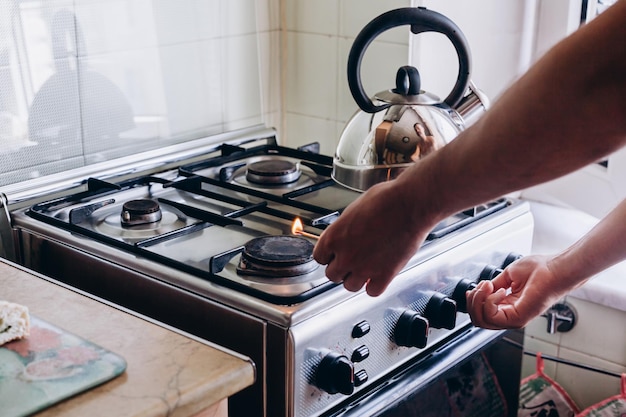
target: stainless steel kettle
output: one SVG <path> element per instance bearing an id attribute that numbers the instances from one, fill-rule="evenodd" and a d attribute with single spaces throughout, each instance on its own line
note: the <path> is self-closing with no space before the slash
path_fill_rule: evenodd
<path id="1" fill-rule="evenodd" d="M 488 99 L 470 81 L 470 54 L 466 39 L 456 24 L 442 14 L 421 7 L 415 8 L 410 7 L 392 10 L 380 15 L 365 26 L 354 40 L 348 59 L 348 81 L 351 93 L 360 109 L 349 121 L 343 131 L 334 158 L 332 176 L 336 182 L 354 190 L 363 191 L 377 183 L 394 179 L 405 169 L 423 157 L 450 142 L 467 126 L 475 121 L 488 107 Z M 452 42 L 458 56 L 459 68 L 456 82 L 450 94 L 442 101 L 437 96 L 422 90 L 419 71 L 414 67 L 406 65 L 397 70 L 395 88 L 377 93 L 372 99 L 368 98 L 363 88 L 360 75 L 361 62 L 366 49 L 375 38 L 386 30 L 408 24 L 412 33 L 417 34 L 430 31 L 444 34 Z"/>

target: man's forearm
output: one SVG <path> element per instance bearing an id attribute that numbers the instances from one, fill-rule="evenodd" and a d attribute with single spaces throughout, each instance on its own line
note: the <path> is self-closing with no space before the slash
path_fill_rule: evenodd
<path id="1" fill-rule="evenodd" d="M 563 286 L 563 290 L 569 290 L 581 284 L 587 279 L 625 259 L 626 259 L 626 234 L 624 230 L 626 226 L 626 200 L 624 200 L 588 233 L 570 247 L 550 261 L 549 266 L 557 279 Z"/>
<path id="2" fill-rule="evenodd" d="M 398 179 L 403 194 L 408 195 L 425 181 L 432 181 L 428 188 L 446 187 L 446 192 L 426 194 L 435 197 L 432 204 L 446 214 L 483 202 L 501 195 L 553 179 L 582 167 L 620 148 L 626 141 L 626 30 L 626 0 L 614 5 L 613 13 L 600 16 L 554 48 L 508 90 L 480 120 L 439 151 L 423 159 Z"/>

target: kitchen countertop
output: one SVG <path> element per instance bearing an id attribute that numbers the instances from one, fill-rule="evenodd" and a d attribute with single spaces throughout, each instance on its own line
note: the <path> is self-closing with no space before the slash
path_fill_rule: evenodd
<path id="1" fill-rule="evenodd" d="M 567 248 L 595 226 L 599 220 L 595 217 L 576 209 L 562 207 L 544 203 L 529 201 L 535 222 L 532 252 L 538 254 L 550 254 L 557 253 Z M 620 310 L 626 311 L 626 261 L 617 264 L 594 276 L 583 285 L 570 292 L 570 296 Z"/>
<path id="2" fill-rule="evenodd" d="M 17 303 L 27 306 L 31 314 L 119 355 L 126 360 L 127 368 L 123 374 L 99 386 L 55 405 L 37 414 L 37 417 L 155 416 L 182 417 L 198 415 L 214 415 L 218 407 L 223 410 L 226 398 L 253 384 L 255 377 L 254 365 L 250 359 L 216 345 L 193 338 L 86 295 L 48 278 L 27 270 L 7 261 L 0 260 L 0 299 Z"/>

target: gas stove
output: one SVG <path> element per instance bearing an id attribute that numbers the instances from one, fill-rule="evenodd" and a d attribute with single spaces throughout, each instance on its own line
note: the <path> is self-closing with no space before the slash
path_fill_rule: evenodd
<path id="1" fill-rule="evenodd" d="M 360 394 L 372 391 L 397 370 L 431 355 L 433 351 L 471 333 L 473 340 L 490 340 L 498 334 L 473 328 L 465 311 L 464 293 L 479 280 L 492 278 L 506 265 L 529 251 L 532 238 L 532 219 L 527 204 L 510 198 L 499 199 L 452 216 L 439 224 L 383 295 L 373 298 L 362 292 L 352 293 L 326 279 L 324 267 L 313 260 L 312 253 L 316 240 L 308 236 L 321 234 L 359 194 L 331 180 L 332 157 L 320 155 L 316 143 L 296 149 L 280 146 L 271 128 L 227 138 L 207 138 L 187 145 L 187 149 L 164 149 L 157 159 L 153 153 L 126 166 L 108 167 L 84 177 L 73 176 L 64 188 L 31 190 L 27 199 L 22 192 L 3 196 L 15 245 L 15 260 L 32 269 L 176 327 L 249 356 L 257 366 L 257 382 L 230 403 L 231 415 L 300 417 L 340 412 Z M 301 220 L 305 233 L 293 233 L 294 220 Z"/>

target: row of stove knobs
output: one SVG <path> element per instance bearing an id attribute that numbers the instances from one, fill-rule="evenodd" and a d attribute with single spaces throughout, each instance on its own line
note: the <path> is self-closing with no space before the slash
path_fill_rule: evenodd
<path id="1" fill-rule="evenodd" d="M 467 312 L 465 295 L 466 291 L 473 289 L 478 281 L 494 279 L 508 265 L 522 256 L 511 252 L 506 258 L 501 267 L 488 265 L 483 268 L 477 280 L 472 280 L 464 278 L 458 282 L 451 296 L 433 292 L 423 313 L 407 309 L 402 312 L 396 323 L 393 334 L 394 342 L 399 346 L 421 348 L 426 347 L 429 327 L 438 328 L 453 329 L 456 324 L 456 311 Z M 315 373 L 315 385 L 326 392 L 332 394 L 340 393 L 346 395 L 352 394 L 355 388 L 365 383 L 368 379 L 367 372 L 363 369 L 355 372 L 355 363 L 360 362 L 369 356 L 369 350 L 366 345 L 361 345 L 355 350 L 350 358 L 336 352 L 329 352 L 322 359 Z M 353 338 L 359 338 L 369 333 L 370 325 L 366 320 L 355 325 L 352 334 Z"/>

